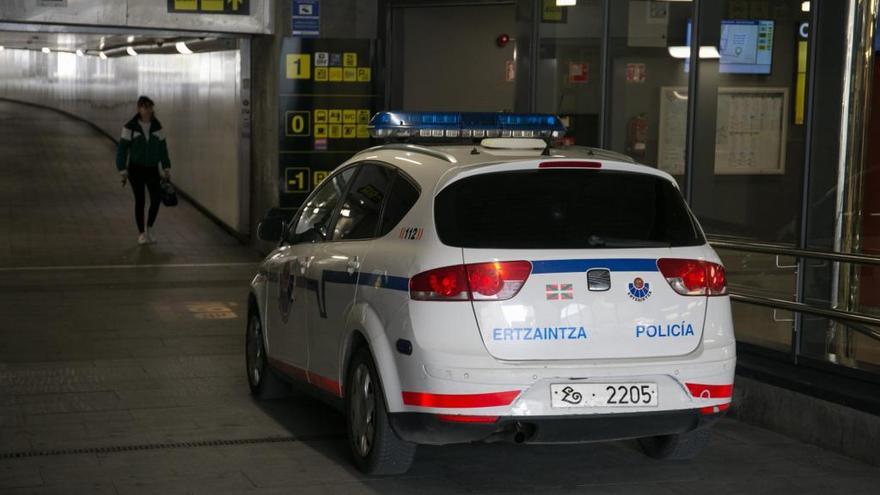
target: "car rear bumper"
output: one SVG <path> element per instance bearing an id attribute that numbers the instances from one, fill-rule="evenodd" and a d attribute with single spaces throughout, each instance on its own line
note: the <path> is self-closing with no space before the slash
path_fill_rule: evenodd
<path id="1" fill-rule="evenodd" d="M 684 433 L 708 426 L 723 416 L 724 412 L 705 413 L 699 409 L 631 413 L 599 414 L 559 416 L 514 416 L 500 417 L 488 423 L 485 417 L 448 417 L 427 413 L 389 413 L 390 425 L 402 440 L 419 444 L 440 445 L 462 443 L 504 441 L 508 442 L 537 444 L 582 443 L 618 440 Z"/>

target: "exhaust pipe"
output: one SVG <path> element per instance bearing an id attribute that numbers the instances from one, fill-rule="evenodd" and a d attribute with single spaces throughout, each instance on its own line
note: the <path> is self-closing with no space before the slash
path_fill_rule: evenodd
<path id="1" fill-rule="evenodd" d="M 505 442 L 519 444 L 524 443 L 534 434 L 535 430 L 534 425 L 524 424 L 520 422 L 516 422 L 510 425 L 506 425 L 504 430 L 495 433 L 484 441 L 488 443 Z"/>

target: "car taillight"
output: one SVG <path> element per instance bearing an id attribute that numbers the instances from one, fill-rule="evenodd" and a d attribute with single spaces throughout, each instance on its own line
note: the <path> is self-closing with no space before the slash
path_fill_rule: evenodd
<path id="1" fill-rule="evenodd" d="M 463 265 L 458 265 L 434 269 L 418 274 L 410 279 L 410 294 L 413 299 L 424 300 L 469 300 L 469 293 L 466 273 Z"/>
<path id="2" fill-rule="evenodd" d="M 657 261 L 657 266 L 671 287 L 679 294 L 695 296 L 715 296 L 727 294 L 726 279 L 724 267 L 716 263 L 700 260 L 664 258 Z"/>
<path id="3" fill-rule="evenodd" d="M 448 301 L 465 300 L 505 300 L 514 297 L 525 283 L 531 271 L 531 264 L 527 261 L 510 261 L 508 262 L 491 262 L 449 266 L 430 270 L 413 276 L 410 280 L 410 294 L 412 299 L 417 300 Z"/>

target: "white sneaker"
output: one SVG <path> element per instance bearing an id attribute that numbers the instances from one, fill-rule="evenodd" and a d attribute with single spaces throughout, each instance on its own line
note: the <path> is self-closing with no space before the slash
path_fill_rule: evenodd
<path id="1" fill-rule="evenodd" d="M 138 241 L 137 241 L 139 245 L 145 245 L 150 243 L 150 239 L 146 233 L 141 233 L 138 238 Z"/>
<path id="2" fill-rule="evenodd" d="M 146 237 L 149 243 L 155 243 L 157 242 L 155 237 L 154 237 L 149 228 L 145 231 Z"/>

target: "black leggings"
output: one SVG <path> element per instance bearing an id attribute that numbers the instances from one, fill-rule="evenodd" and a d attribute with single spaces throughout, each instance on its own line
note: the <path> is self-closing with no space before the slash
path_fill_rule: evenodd
<path id="1" fill-rule="evenodd" d="M 160 204 L 160 179 L 158 166 L 149 167 L 144 166 L 133 165 L 129 167 L 129 178 L 135 198 L 135 220 L 140 233 L 144 233 L 144 218 L 145 196 L 144 186 L 146 186 L 150 196 L 150 204 L 147 222 L 147 226 L 151 227 L 154 225 L 158 212 Z"/>

